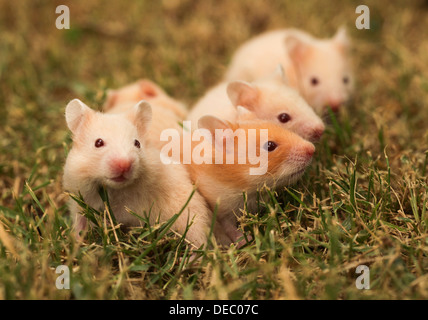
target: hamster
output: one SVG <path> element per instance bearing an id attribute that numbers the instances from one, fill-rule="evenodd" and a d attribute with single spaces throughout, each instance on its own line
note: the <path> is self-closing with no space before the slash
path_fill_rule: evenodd
<path id="1" fill-rule="evenodd" d="M 121 108 L 127 109 L 125 105 L 129 103 L 133 103 L 132 107 L 138 102 L 142 100 L 149 102 L 151 106 L 158 105 L 170 110 L 181 120 L 185 119 L 187 112 L 187 108 L 180 102 L 174 99 L 170 96 L 159 86 L 153 82 L 147 79 L 142 79 L 118 89 L 112 90 L 108 90 L 106 101 L 102 110 L 117 113 L 123 111 Z"/>
<path id="2" fill-rule="evenodd" d="M 256 131 L 256 148 L 259 155 L 263 153 L 267 156 L 267 170 L 266 174 L 254 175 L 249 174 L 249 168 L 253 167 L 249 154 L 246 162 L 229 164 L 225 161 L 215 163 L 215 153 L 220 149 L 224 150 L 227 155 L 227 146 L 212 139 L 202 139 L 200 143 L 208 145 L 207 157 L 212 157 L 212 164 L 206 163 L 197 163 L 193 160 L 190 164 L 186 165 L 199 191 L 207 201 L 211 210 L 215 210 L 218 201 L 216 231 L 220 230 L 224 231 L 222 235 L 215 234 L 218 240 L 223 246 L 237 241 L 242 235 L 237 229 L 237 216 L 242 215 L 241 211 L 244 207 L 243 191 L 247 192 L 247 207 L 249 212 L 254 212 L 257 208 L 256 192 L 265 186 L 272 188 L 285 186 L 293 183 L 299 179 L 311 161 L 315 148 L 313 144 L 279 125 L 264 120 L 245 120 L 234 123 L 227 122 L 213 116 L 204 116 L 199 121 L 199 130 L 208 131 L 214 138 L 216 130 L 221 129 L 227 135 L 232 135 L 239 130 L 244 131 L 248 145 L 250 130 Z M 236 158 L 239 158 L 239 138 L 234 140 L 234 151 Z M 260 139 L 262 130 L 268 130 L 267 141 Z M 191 148 L 195 151 L 197 145 L 193 144 Z"/>
<path id="3" fill-rule="evenodd" d="M 294 29 L 286 29 L 266 32 L 244 43 L 236 52 L 233 57 L 225 76 L 226 81 L 240 80 L 251 81 L 263 77 L 278 64 L 282 65 L 292 87 L 296 88 L 318 114 L 322 114 L 328 105 L 336 112 L 350 97 L 353 91 L 353 79 L 349 55 L 350 41 L 344 28 L 340 28 L 331 39 L 318 39 L 305 32 Z"/>
<path id="4" fill-rule="evenodd" d="M 104 210 L 104 205 L 98 193 L 99 187 L 104 186 L 107 190 L 112 210 L 118 222 L 126 226 L 141 226 L 141 221 L 127 211 L 127 207 L 138 215 L 149 215 L 150 223 L 164 222 L 182 209 L 194 189 L 189 174 L 183 165 L 164 165 L 161 160 L 159 150 L 146 144 L 145 139 L 149 129 L 152 115 L 150 105 L 144 101 L 139 102 L 131 109 L 120 114 L 104 114 L 91 109 L 76 98 L 67 105 L 65 115 L 67 124 L 73 135 L 73 145 L 65 162 L 63 185 L 65 190 L 74 194 L 81 194 L 86 203 L 97 210 Z M 206 243 L 212 214 L 202 196 L 196 192 L 187 206 L 172 227 L 177 233 L 184 234 L 188 221 L 191 225 L 185 237 L 197 247 Z M 86 218 L 79 214 L 80 208 L 71 198 L 70 203 L 70 211 L 75 220 L 75 230 L 78 234 L 87 224 Z"/>
<path id="5" fill-rule="evenodd" d="M 162 89 L 157 85 L 151 81 L 146 79 L 141 79 L 136 82 L 115 90 L 109 90 L 107 96 L 103 109 L 107 113 L 120 113 L 132 109 L 136 103 L 142 100 L 149 102 L 152 107 L 152 114 L 153 120 L 149 129 L 146 139 L 152 146 L 161 147 L 164 145 L 160 141 L 160 134 L 164 129 L 171 128 L 178 130 L 182 129 L 181 124 L 187 115 L 187 109 L 182 103 L 172 98 Z"/>
<path id="6" fill-rule="evenodd" d="M 325 127 L 322 120 L 297 92 L 292 88 L 286 85 L 286 79 L 282 67 L 278 66 L 274 72 L 263 78 L 251 83 L 243 81 L 222 82 L 210 90 L 198 101 L 189 114 L 188 118 L 192 123 L 193 128 L 197 127 L 197 121 L 203 116 L 208 115 L 212 115 L 227 121 L 234 122 L 239 119 L 238 106 L 246 108 L 257 118 L 271 121 L 298 134 L 304 138 L 313 142 L 317 142 L 323 134 Z"/>

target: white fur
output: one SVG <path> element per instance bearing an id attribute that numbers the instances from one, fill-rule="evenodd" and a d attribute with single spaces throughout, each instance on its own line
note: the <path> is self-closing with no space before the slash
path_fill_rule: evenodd
<path id="1" fill-rule="evenodd" d="M 145 140 L 155 147 L 159 149 L 163 147 L 164 143 L 160 141 L 160 136 L 163 130 L 172 128 L 181 131 L 180 123 L 184 120 L 187 114 L 187 109 L 181 102 L 171 97 L 159 86 L 153 82 L 147 79 L 142 79 L 115 90 L 109 90 L 107 98 L 103 108 L 105 112 L 114 114 L 125 112 L 133 107 L 139 101 L 143 99 L 149 102 L 152 107 L 153 120 Z"/>
<path id="2" fill-rule="evenodd" d="M 139 226 L 142 222 L 127 211 L 127 208 L 139 215 L 150 214 L 150 223 L 154 224 L 158 220 L 164 222 L 180 211 L 194 189 L 187 171 L 183 165 L 165 165 L 161 163 L 159 150 L 145 143 L 145 135 L 150 123 L 151 113 L 149 103 L 142 102 L 124 114 L 104 114 L 93 111 L 78 100 L 74 100 L 66 107 L 66 120 L 73 134 L 73 146 L 68 155 L 64 170 L 64 189 L 74 194 L 81 193 L 86 203 L 98 210 L 104 210 L 104 205 L 98 194 L 98 190 L 102 186 L 106 187 L 113 212 L 118 222 L 126 226 Z M 183 235 L 188 221 L 193 222 L 187 234 L 187 239 L 197 246 L 206 243 L 206 236 L 211 220 L 211 213 L 201 195 L 196 192 L 189 204 L 175 223 L 172 228 Z M 132 161 L 131 171 L 125 173 L 126 181 L 116 182 L 112 180 L 115 174 L 111 167 L 112 160 L 118 158 Z M 75 226 L 77 234 L 86 224 L 86 219 L 79 215 L 82 209 L 72 200 L 70 200 L 70 210 L 75 219 Z M 103 139 L 105 145 L 97 149 L 94 144 L 97 139 Z M 141 144 L 141 149 L 135 146 L 136 138 Z"/>
<path id="3" fill-rule="evenodd" d="M 223 82 L 208 91 L 195 105 L 187 118 L 192 121 L 192 128 L 196 128 L 198 119 L 206 115 L 211 115 L 227 121 L 234 122 L 242 118 L 246 119 L 251 117 L 251 113 L 256 118 L 270 121 L 296 133 L 306 139 L 314 142 L 318 140 L 325 128 L 321 119 L 314 111 L 296 91 L 285 84 L 285 80 L 282 74 L 282 69 L 278 69 L 275 73 L 257 81 L 249 83 L 243 81 Z M 281 123 L 277 117 L 284 112 L 290 115 L 291 119 L 288 123 Z M 251 111 L 250 113 L 242 111 L 242 107 Z"/>
<path id="4" fill-rule="evenodd" d="M 244 43 L 236 52 L 233 57 L 225 77 L 227 81 L 239 80 L 252 81 L 263 77 L 270 73 L 279 63 L 283 66 L 290 85 L 298 90 L 306 100 L 318 113 L 322 113 L 325 105 L 332 105 L 336 108 L 349 99 L 353 89 L 352 71 L 350 66 L 348 49 L 350 45 L 345 29 L 341 28 L 332 39 L 317 39 L 302 31 L 293 29 L 289 29 L 266 32 Z M 311 83 L 311 77 L 318 77 L 319 84 L 314 87 Z M 349 78 L 348 85 L 343 82 L 344 76 Z"/>

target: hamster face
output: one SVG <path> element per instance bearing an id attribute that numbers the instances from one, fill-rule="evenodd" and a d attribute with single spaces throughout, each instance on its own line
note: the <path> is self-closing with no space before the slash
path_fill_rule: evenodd
<path id="1" fill-rule="evenodd" d="M 269 121 L 295 133 L 312 142 L 317 142 L 321 137 L 325 129 L 325 127 L 321 119 L 299 94 L 293 89 L 287 86 L 283 82 L 276 79 L 270 79 L 251 84 L 242 82 L 235 82 L 233 86 L 228 86 L 229 94 L 233 99 L 232 90 L 239 91 L 239 99 L 232 100 L 236 106 L 242 106 L 250 111 L 253 115 L 238 113 L 238 119 L 247 119 L 256 118 Z"/>
<path id="2" fill-rule="evenodd" d="M 305 139 L 316 143 L 321 137 L 325 129 L 325 127 L 321 119 L 316 115 L 314 111 L 294 89 L 281 84 L 270 84 L 267 86 L 259 85 L 260 97 L 260 107 L 254 110 L 258 118 L 271 121 L 286 129 L 296 133 Z"/>
<path id="3" fill-rule="evenodd" d="M 68 167 L 82 181 L 94 183 L 115 189 L 122 188 L 131 184 L 142 175 L 144 156 L 142 139 L 147 129 L 151 116 L 151 107 L 143 100 L 127 113 L 121 114 L 103 114 L 92 110 L 78 100 L 74 100 L 67 105 L 66 114 L 67 123 L 73 134 L 73 146 L 67 159 Z"/>
<path id="4" fill-rule="evenodd" d="M 211 174 L 227 185 L 231 185 L 240 189 L 255 188 L 264 183 L 285 185 L 293 183 L 301 177 L 306 167 L 310 164 L 315 148 L 313 144 L 294 133 L 268 121 L 258 120 L 241 121 L 235 124 L 230 124 L 212 116 L 204 116 L 199 122 L 199 128 L 207 129 L 214 134 L 216 128 L 225 130 L 230 129 L 234 132 L 242 129 L 248 138 L 251 131 L 256 133 L 256 151 L 258 157 L 263 153 L 267 155 L 267 172 L 262 175 L 249 175 L 249 168 L 254 166 L 251 157 L 246 164 L 224 164 L 220 166 L 207 165 L 206 169 L 211 171 Z M 268 134 L 267 138 L 261 137 L 261 130 L 266 130 Z M 236 138 L 234 151 L 237 152 L 239 139 Z M 221 175 L 218 171 L 220 167 Z"/>
<path id="5" fill-rule="evenodd" d="M 349 61 L 349 51 L 350 43 L 345 30 L 341 27 L 333 38 L 325 40 L 310 38 L 295 34 L 288 35 L 285 40 L 285 44 L 287 52 L 294 66 L 298 82 L 299 90 L 310 105 L 314 108 L 317 113 L 322 114 L 328 105 L 333 111 L 337 112 L 342 104 L 349 100 L 353 90 L 353 80 L 351 67 Z"/>
<path id="6" fill-rule="evenodd" d="M 302 138 L 298 135 L 277 125 L 266 122 L 256 123 L 258 122 L 249 122 L 241 125 L 241 127 L 247 129 L 256 127 L 259 129 L 268 129 L 268 137 L 267 141 L 260 141 L 260 152 L 268 152 L 268 170 L 267 174 L 277 183 L 281 185 L 287 185 L 296 182 L 303 174 L 306 168 L 311 162 L 315 149 L 314 145 L 310 142 Z"/>
<path id="7" fill-rule="evenodd" d="M 334 43 L 323 43 L 316 48 L 312 49 L 305 59 L 304 63 L 300 63 L 300 84 L 303 90 L 305 97 L 310 105 L 320 113 L 324 111 L 327 106 L 330 106 L 333 111 L 337 112 L 342 104 L 346 103 L 349 99 L 353 89 L 353 79 L 351 70 L 344 54 Z"/>
<path id="8" fill-rule="evenodd" d="M 83 170 L 102 185 L 113 188 L 120 188 L 130 184 L 140 176 L 139 166 L 140 160 L 143 155 L 141 140 L 135 127 L 131 122 L 119 116 L 96 114 L 90 121 L 86 130 L 82 130 L 75 138 L 75 143 L 73 147 L 85 160 L 82 162 Z"/>

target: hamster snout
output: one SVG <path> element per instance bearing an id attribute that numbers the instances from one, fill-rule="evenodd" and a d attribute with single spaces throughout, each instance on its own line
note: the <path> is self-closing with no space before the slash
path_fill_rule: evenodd
<path id="1" fill-rule="evenodd" d="M 327 104 L 327 106 L 329 106 L 332 110 L 334 112 L 338 112 L 340 107 L 340 106 L 345 102 L 341 100 L 329 100 Z"/>
<path id="2" fill-rule="evenodd" d="M 311 134 L 311 141 L 315 142 L 319 141 L 324 132 L 325 128 L 325 127 L 322 123 L 321 125 L 314 127 Z"/>
<path id="3" fill-rule="evenodd" d="M 308 160 L 311 160 L 315 151 L 315 148 L 313 144 L 309 144 L 302 148 L 301 153 L 304 158 Z"/>
<path id="4" fill-rule="evenodd" d="M 292 153 L 292 159 L 297 162 L 305 166 L 309 164 L 313 156 L 315 151 L 315 146 L 311 143 L 309 142 L 301 146 L 293 148 Z"/>
<path id="5" fill-rule="evenodd" d="M 113 180 L 119 182 L 126 180 L 126 174 L 132 171 L 134 160 L 127 158 L 114 158 L 109 161 L 109 167 L 113 175 L 112 181 Z"/>
<path id="6" fill-rule="evenodd" d="M 296 131 L 298 133 L 304 138 L 313 143 L 318 142 L 321 138 L 325 130 L 325 126 L 321 121 L 320 123 L 314 124 L 307 123 L 304 125 L 302 125 L 298 132 L 297 128 Z"/>
<path id="7" fill-rule="evenodd" d="M 331 108 L 333 112 L 337 113 L 342 106 L 345 105 L 348 99 L 348 98 L 345 93 L 341 94 L 339 93 L 335 93 L 337 94 L 331 93 L 327 98 L 325 102 L 325 106 L 323 107 L 329 107 Z"/>

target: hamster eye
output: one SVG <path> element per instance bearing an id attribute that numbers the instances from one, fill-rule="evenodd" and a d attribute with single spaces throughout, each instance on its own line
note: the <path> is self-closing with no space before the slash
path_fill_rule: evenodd
<path id="1" fill-rule="evenodd" d="M 97 139 L 95 142 L 95 147 L 98 148 L 103 147 L 104 145 L 104 141 L 101 139 Z"/>
<path id="2" fill-rule="evenodd" d="M 138 148 L 142 147 L 141 146 L 140 142 L 137 140 L 134 141 L 134 146 Z"/>
<path id="3" fill-rule="evenodd" d="M 291 119 L 290 115 L 286 113 L 283 113 L 278 116 L 278 120 L 282 123 L 286 123 L 291 120 Z"/>
<path id="4" fill-rule="evenodd" d="M 315 86 L 319 84 L 319 82 L 318 78 L 314 77 L 312 79 L 311 77 L 311 82 L 312 86 Z"/>
<path id="5" fill-rule="evenodd" d="M 269 141 L 264 145 L 264 149 L 268 151 L 269 152 L 271 152 L 275 150 L 278 146 L 275 142 L 271 141 Z"/>
<path id="6" fill-rule="evenodd" d="M 350 83 L 349 82 L 349 78 L 348 77 L 344 77 L 343 79 L 343 83 L 346 84 Z"/>

